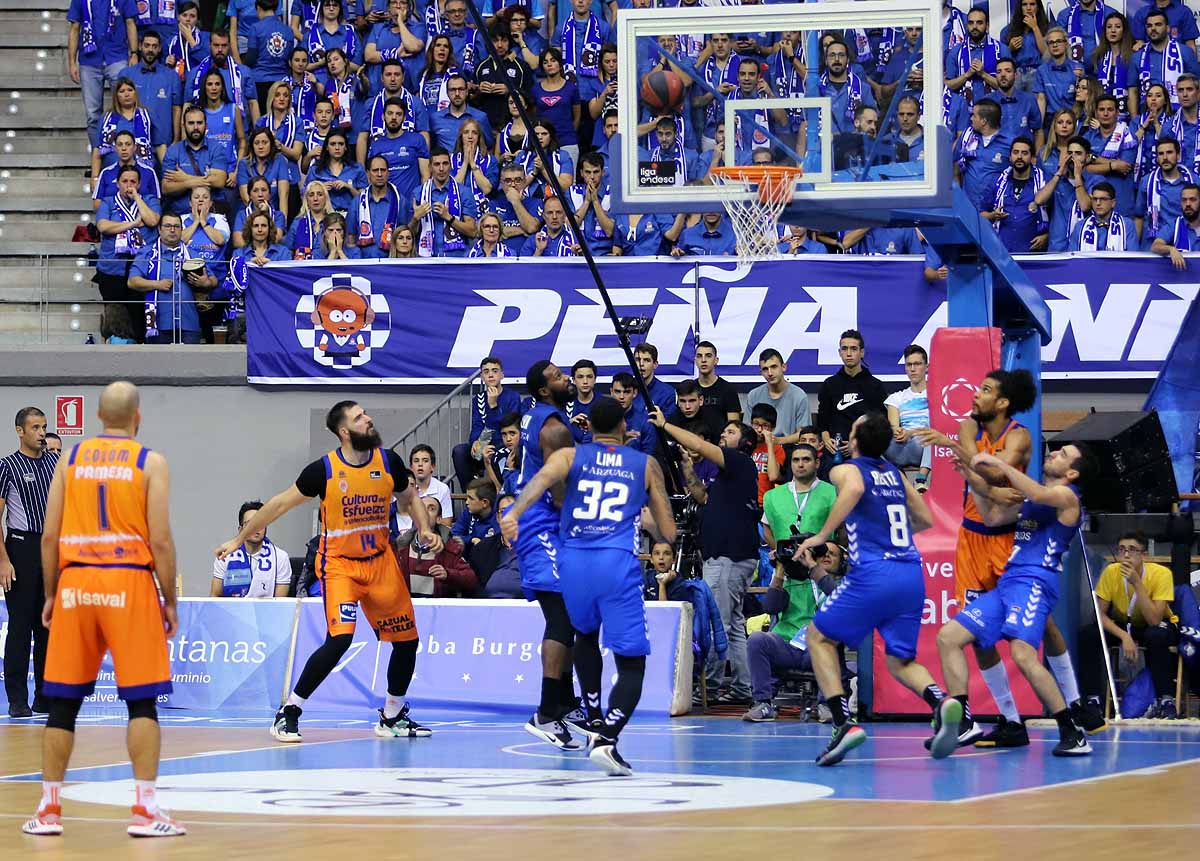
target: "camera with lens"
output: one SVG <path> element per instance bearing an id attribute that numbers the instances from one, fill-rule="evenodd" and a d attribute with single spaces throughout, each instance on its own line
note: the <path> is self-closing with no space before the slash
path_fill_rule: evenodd
<path id="1" fill-rule="evenodd" d="M 815 533 L 800 533 L 793 524 L 791 534 L 788 538 L 778 541 L 776 545 L 776 558 L 783 566 L 785 575 L 788 579 L 799 580 L 808 579 L 810 571 L 809 566 L 793 557 L 800 544 L 812 537 Z M 814 560 L 819 563 L 831 554 L 831 545 L 827 542 L 811 548 L 809 552 Z"/>

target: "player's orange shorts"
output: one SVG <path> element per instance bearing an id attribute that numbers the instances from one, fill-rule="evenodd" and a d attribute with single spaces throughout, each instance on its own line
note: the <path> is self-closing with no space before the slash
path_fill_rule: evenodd
<path id="1" fill-rule="evenodd" d="M 1011 531 L 994 534 L 985 534 L 960 526 L 955 561 L 956 596 L 959 611 L 982 593 L 994 589 L 1012 552 L 1015 532 Z"/>
<path id="2" fill-rule="evenodd" d="M 409 590 L 392 551 L 388 550 L 368 559 L 355 559 L 318 554 L 317 564 L 322 583 L 328 634 L 334 636 L 354 633 L 359 605 L 380 640 L 388 642 L 409 641 L 417 638 L 415 615 Z"/>
<path id="3" fill-rule="evenodd" d="M 172 692 L 170 663 L 163 617 L 157 588 L 151 573 L 143 570 L 69 566 L 61 573 L 51 621 L 45 671 L 44 694 L 78 700 L 93 693 L 98 672 L 106 651 L 111 651 L 119 696 L 126 701 L 151 698 Z"/>

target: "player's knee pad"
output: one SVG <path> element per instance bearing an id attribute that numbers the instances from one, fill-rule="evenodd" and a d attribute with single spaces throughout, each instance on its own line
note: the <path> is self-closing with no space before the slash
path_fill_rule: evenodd
<path id="1" fill-rule="evenodd" d="M 138 718 L 144 718 L 157 722 L 156 700 L 152 697 L 135 700 L 130 700 L 126 702 L 128 712 L 130 720 Z"/>
<path id="2" fill-rule="evenodd" d="M 49 708 L 46 727 L 74 732 L 77 717 L 82 705 L 82 699 L 70 699 L 52 696 L 49 700 Z"/>
<path id="3" fill-rule="evenodd" d="M 555 599 L 542 600 L 541 604 L 546 621 L 544 639 L 558 642 L 570 649 L 574 644 L 575 632 L 568 615 L 565 605 L 560 595 L 555 594 Z"/>
<path id="4" fill-rule="evenodd" d="M 618 674 L 623 678 L 644 678 L 646 662 L 646 656 L 630 656 L 614 655 L 614 661 Z"/>

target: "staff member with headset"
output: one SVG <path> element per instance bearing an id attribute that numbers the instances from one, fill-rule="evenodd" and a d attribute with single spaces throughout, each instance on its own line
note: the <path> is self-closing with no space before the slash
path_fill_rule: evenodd
<path id="1" fill-rule="evenodd" d="M 751 456 L 758 440 L 754 430 L 741 421 L 731 420 L 724 425 L 718 446 L 683 428 L 667 423 L 661 409 L 656 405 L 650 412 L 650 421 L 683 448 L 697 453 L 717 467 L 717 476 L 707 488 L 700 485 L 693 472 L 688 472 L 689 491 L 697 501 L 703 500 L 700 536 L 704 579 L 716 599 L 729 642 L 728 657 L 733 669 L 733 680 L 728 693 L 717 698 L 717 703 L 751 705 L 751 682 L 747 654 L 747 638 L 742 601 L 757 565 L 759 540 L 757 525 L 762 512 L 758 507 L 758 473 Z M 713 652 L 707 671 L 707 686 L 715 692 L 724 674 L 724 667 Z"/>
<path id="2" fill-rule="evenodd" d="M 242 545 L 223 559 L 215 559 L 209 597 L 287 597 L 292 576 L 289 553 L 268 540 L 265 527 L 248 535 Z M 242 503 L 238 515 L 239 529 L 264 505 L 260 500 L 253 500 Z"/>
<path id="3" fill-rule="evenodd" d="M 49 631 L 40 622 L 45 599 L 40 547 L 49 488 L 60 455 L 45 450 L 47 424 L 45 414 L 37 407 L 24 407 L 16 413 L 15 427 L 19 442 L 18 451 L 0 460 L 0 510 L 5 511 L 7 532 L 0 554 L 0 586 L 3 590 L 9 619 L 3 662 L 9 717 L 30 717 L 34 712 L 45 713 L 49 710 L 41 697 Z M 35 686 L 32 710 L 28 698 L 28 676 L 31 641 L 33 648 Z"/>

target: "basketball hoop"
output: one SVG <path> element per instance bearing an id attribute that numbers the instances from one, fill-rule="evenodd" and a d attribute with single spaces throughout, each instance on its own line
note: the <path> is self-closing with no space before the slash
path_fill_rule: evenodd
<path id="1" fill-rule="evenodd" d="M 723 197 L 722 202 L 734 228 L 739 259 L 744 262 L 780 257 L 778 221 L 785 207 L 792 201 L 796 182 L 803 174 L 802 168 L 776 165 L 736 165 L 715 167 L 709 172 L 714 184 L 733 193 Z"/>

